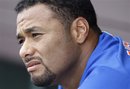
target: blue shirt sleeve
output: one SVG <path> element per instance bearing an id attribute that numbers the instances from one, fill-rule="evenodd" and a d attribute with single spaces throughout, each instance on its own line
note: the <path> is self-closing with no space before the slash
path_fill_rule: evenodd
<path id="1" fill-rule="evenodd" d="M 94 69 L 92 71 L 87 77 L 84 81 L 83 84 L 77 89 L 130 89 L 130 79 L 129 75 L 125 74 L 127 73 L 122 73 L 119 71 L 106 67 L 102 67 L 104 66 L 100 67 L 97 67 Z"/>

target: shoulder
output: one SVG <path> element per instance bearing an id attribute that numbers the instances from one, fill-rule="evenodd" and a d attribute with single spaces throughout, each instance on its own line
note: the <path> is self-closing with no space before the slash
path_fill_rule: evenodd
<path id="1" fill-rule="evenodd" d="M 129 85 L 130 80 L 130 76 L 125 73 L 119 71 L 108 67 L 100 66 L 102 67 L 97 67 L 93 69 L 91 73 L 87 76 L 83 83 L 82 83 L 78 89 L 130 89 L 130 83 Z"/>
<path id="2" fill-rule="evenodd" d="M 99 42 L 93 53 L 89 59 L 87 66 L 84 73 L 84 77 L 81 78 L 84 78 L 82 84 L 81 83 L 79 89 L 130 89 L 130 83 L 129 85 L 130 79 L 130 54 L 129 56 L 130 47 L 129 43 L 124 42 L 120 37 L 116 37 L 108 34 L 107 33 L 103 33 L 100 37 L 100 38 Z"/>

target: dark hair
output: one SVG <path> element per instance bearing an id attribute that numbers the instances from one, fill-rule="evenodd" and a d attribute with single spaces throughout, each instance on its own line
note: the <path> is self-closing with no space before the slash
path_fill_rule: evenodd
<path id="1" fill-rule="evenodd" d="M 92 4 L 90 0 L 21 0 L 17 5 L 15 9 L 16 12 L 19 13 L 25 9 L 26 9 L 39 3 L 42 3 L 48 5 L 56 14 L 57 15 L 61 18 L 62 22 L 64 22 L 65 25 L 65 23 L 67 24 L 71 24 L 73 20 L 77 18 L 77 17 L 81 17 L 85 18 L 88 22 L 90 26 L 90 28 L 91 28 L 95 31 L 99 33 L 101 33 L 101 31 L 98 26 L 97 24 L 97 20 L 95 11 Z"/>

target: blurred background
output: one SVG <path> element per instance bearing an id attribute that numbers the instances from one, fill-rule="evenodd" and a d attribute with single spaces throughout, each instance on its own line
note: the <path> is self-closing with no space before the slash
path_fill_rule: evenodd
<path id="1" fill-rule="evenodd" d="M 0 0 L 0 89 L 53 89 L 57 87 L 47 87 L 49 88 L 38 87 L 34 86 L 30 81 L 29 75 L 28 74 L 18 54 L 19 48 L 20 48 L 18 44 L 17 43 L 15 34 L 16 32 L 16 13 L 14 12 L 14 8 L 16 4 L 19 0 Z M 117 35 L 121 37 L 125 40 L 129 42 L 130 42 L 130 0 L 91 0 L 95 8 L 97 14 L 98 22 L 98 23 L 100 27 L 103 31 L 107 31 L 115 35 Z"/>

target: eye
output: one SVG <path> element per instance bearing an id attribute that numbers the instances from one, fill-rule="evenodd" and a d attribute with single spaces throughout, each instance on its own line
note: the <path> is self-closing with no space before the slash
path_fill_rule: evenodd
<path id="1" fill-rule="evenodd" d="M 18 42 L 21 46 L 23 44 L 25 40 L 23 39 L 18 39 Z"/>
<path id="2" fill-rule="evenodd" d="M 43 34 L 39 33 L 32 33 L 32 36 L 33 38 L 38 37 Z"/>

